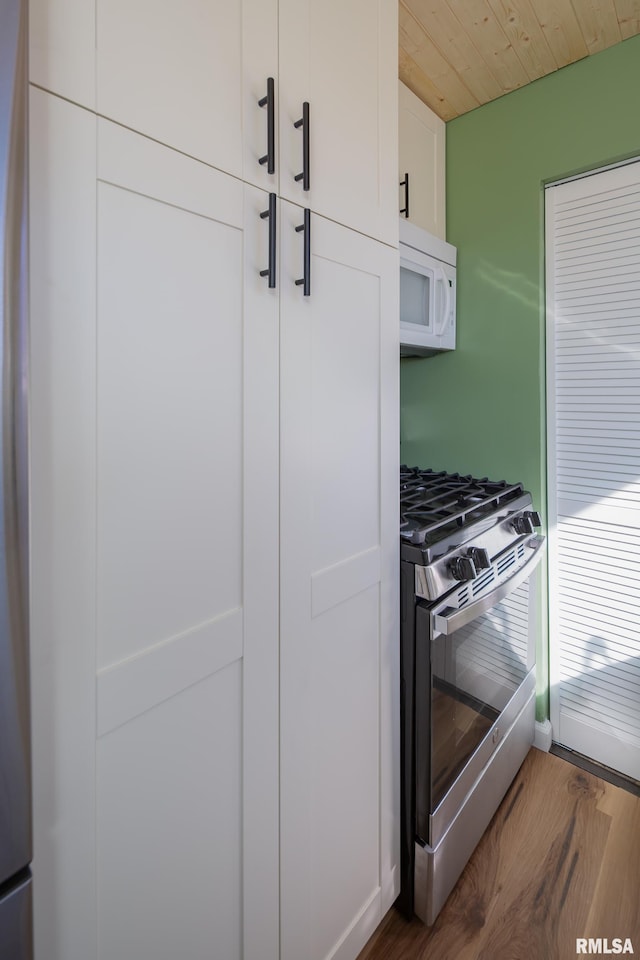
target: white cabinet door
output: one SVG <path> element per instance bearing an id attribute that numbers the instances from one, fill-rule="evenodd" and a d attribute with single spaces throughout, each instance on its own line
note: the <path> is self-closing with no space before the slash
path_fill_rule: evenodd
<path id="1" fill-rule="evenodd" d="M 409 221 L 442 239 L 446 239 L 445 204 L 445 123 L 401 82 L 397 85 L 399 89 L 399 180 L 404 181 L 409 174 Z M 400 185 L 399 210 L 404 209 L 407 201 L 406 186 Z"/>
<path id="2" fill-rule="evenodd" d="M 277 0 L 184 0 L 179 4 L 163 0 L 98 0 L 96 20 L 97 56 L 97 112 L 206 163 L 262 186 L 275 182 L 275 173 L 270 176 L 257 160 L 267 152 L 267 110 L 257 104 L 267 89 L 267 76 L 277 78 Z"/>
<path id="3" fill-rule="evenodd" d="M 277 106 L 277 0 L 186 0 L 179 4 L 165 0 L 99 0 L 91 5 L 83 0 L 30 0 L 30 81 L 172 147 L 266 189 L 275 189 L 277 169 L 270 176 L 259 160 L 267 151 L 267 110 L 258 106 L 267 89 L 267 77 L 274 77 Z"/>
<path id="4" fill-rule="evenodd" d="M 355 958 L 396 894 L 397 798 L 394 793 L 397 725 L 390 702 L 397 704 L 397 377 L 397 255 L 389 247 L 312 214 L 311 221 L 311 295 L 305 298 L 295 280 L 303 277 L 303 234 L 294 231 L 302 221 L 302 210 L 282 202 L 281 335 L 281 821 L 282 959 Z"/>
<path id="5" fill-rule="evenodd" d="M 98 255 L 97 579 L 98 587 L 98 789 L 97 832 L 100 898 L 99 943 L 107 957 L 129 956 L 141 942 L 154 957 L 190 956 L 208 958 L 214 945 L 222 957 L 244 957 L 242 926 L 263 938 L 261 956 L 278 946 L 255 927 L 258 914 L 275 938 L 277 909 L 266 912 L 254 894 L 251 905 L 243 903 L 242 880 L 268 888 L 277 866 L 277 493 L 277 302 L 251 262 L 247 280 L 250 309 L 245 305 L 245 244 L 254 251 L 250 261 L 267 260 L 267 230 L 259 215 L 267 198 L 247 192 L 248 230 L 243 242 L 243 185 L 110 123 L 99 124 Z M 188 878 L 192 891 L 175 898 L 176 877 Z"/>
<path id="6" fill-rule="evenodd" d="M 280 194 L 285 198 L 383 241 L 397 244 L 397 214 L 394 191 L 390 188 L 397 171 L 397 105 L 395 93 L 397 80 L 397 4 L 389 0 L 327 0 L 321 4 L 307 0 L 280 0 Z M 304 192 L 302 181 L 294 178 L 303 171 L 303 128 L 294 125 L 302 116 L 304 101 L 309 102 L 310 191 Z"/>
<path id="7" fill-rule="evenodd" d="M 98 120 L 97 172 L 88 147 L 74 177 L 64 176 L 63 140 L 71 131 L 81 146 L 87 113 L 37 91 L 33 145 L 48 161 L 35 164 L 34 236 L 47 224 L 34 264 L 33 359 L 39 374 L 32 398 L 34 460 L 39 466 L 32 490 L 34 554 L 39 560 L 33 592 L 34 690 L 55 689 L 34 703 L 37 876 L 65 879 L 63 901 L 57 884 L 41 884 L 36 909 L 36 941 L 50 960 L 134 957 L 206 959 L 216 952 L 228 959 L 278 957 L 278 773 L 278 538 L 278 300 L 258 273 L 268 258 L 264 193 L 106 120 Z M 86 292 L 77 343 L 66 304 L 77 299 L 75 266 L 79 249 L 97 268 L 95 305 Z M 91 607 L 77 622 L 49 585 L 59 580 L 64 596 L 78 596 Z M 92 222 L 78 216 L 79 186 L 93 181 Z M 55 419 L 56 445 L 47 443 L 50 411 L 70 412 L 68 419 Z M 57 227 L 64 227 L 71 268 L 59 254 Z M 77 814 L 82 832 L 76 840 L 66 810 Z M 83 940 L 78 939 L 76 904 L 83 904 Z M 55 255 L 63 262 L 51 282 L 47 268 Z M 76 494 L 72 510 L 64 494 L 67 487 Z M 73 719 L 82 731 L 67 739 Z M 50 769 L 46 756 L 66 759 Z"/>

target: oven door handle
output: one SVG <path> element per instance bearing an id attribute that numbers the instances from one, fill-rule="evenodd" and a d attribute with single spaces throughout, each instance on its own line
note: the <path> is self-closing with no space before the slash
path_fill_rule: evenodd
<path id="1" fill-rule="evenodd" d="M 494 590 L 470 604 L 446 616 L 434 613 L 434 626 L 436 631 L 442 634 L 449 635 L 472 622 L 479 616 L 504 599 L 521 585 L 532 573 L 541 559 L 543 545 L 546 539 L 541 536 L 534 536 L 526 544 L 533 552 L 525 564 L 521 567 L 508 579 L 497 586 Z"/>

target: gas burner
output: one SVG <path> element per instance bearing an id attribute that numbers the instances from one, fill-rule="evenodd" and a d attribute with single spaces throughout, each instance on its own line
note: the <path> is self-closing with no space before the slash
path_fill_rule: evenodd
<path id="1" fill-rule="evenodd" d="M 482 521 L 497 514 L 503 507 L 519 499 L 523 493 L 522 485 L 473 477 L 402 466 L 400 473 L 400 532 L 402 540 L 408 543 L 432 546 L 455 536 Z"/>

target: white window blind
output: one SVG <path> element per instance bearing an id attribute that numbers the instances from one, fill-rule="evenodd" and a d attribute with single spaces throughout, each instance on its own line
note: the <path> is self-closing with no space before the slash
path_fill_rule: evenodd
<path id="1" fill-rule="evenodd" d="M 640 780 L 640 161 L 546 189 L 547 354 L 548 400 L 551 711 L 555 741 Z"/>

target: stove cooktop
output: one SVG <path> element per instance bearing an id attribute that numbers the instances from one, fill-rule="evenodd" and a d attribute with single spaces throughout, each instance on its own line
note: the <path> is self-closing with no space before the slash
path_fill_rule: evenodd
<path id="1" fill-rule="evenodd" d="M 523 509 L 531 503 L 530 496 L 520 483 L 516 484 L 411 467 L 402 466 L 400 473 L 400 535 L 402 544 L 419 547 L 423 562 L 427 562 L 453 545 L 464 542 L 492 524 L 507 512 Z"/>

